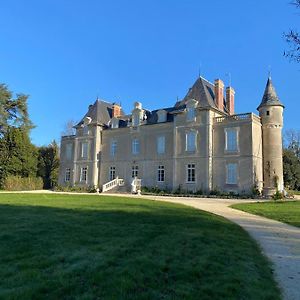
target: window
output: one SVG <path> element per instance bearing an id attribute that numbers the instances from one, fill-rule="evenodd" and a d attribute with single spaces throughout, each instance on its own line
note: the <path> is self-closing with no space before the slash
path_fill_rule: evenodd
<path id="1" fill-rule="evenodd" d="M 187 110 L 187 121 L 191 121 L 195 120 L 195 108 L 193 107 L 188 107 Z"/>
<path id="2" fill-rule="evenodd" d="M 70 168 L 66 168 L 65 173 L 65 182 L 69 182 L 70 180 L 71 175 L 71 171 Z"/>
<path id="3" fill-rule="evenodd" d="M 191 152 L 196 150 L 196 133 L 195 131 L 191 131 L 187 133 L 186 134 L 186 151 L 191 151 Z"/>
<path id="4" fill-rule="evenodd" d="M 132 144 L 132 154 L 136 155 L 139 154 L 140 150 L 139 140 L 137 139 L 133 139 Z"/>
<path id="5" fill-rule="evenodd" d="M 194 183 L 196 181 L 195 178 L 195 164 L 189 164 L 187 165 L 186 174 L 186 182 L 189 183 Z"/>
<path id="6" fill-rule="evenodd" d="M 89 134 L 89 130 L 88 126 L 84 126 L 83 129 L 83 133 L 84 135 L 88 135 Z"/>
<path id="7" fill-rule="evenodd" d="M 140 120 L 139 113 L 134 113 L 132 117 L 132 125 L 134 126 L 138 126 L 140 122 Z"/>
<path id="8" fill-rule="evenodd" d="M 229 163 L 231 164 L 227 164 L 226 181 L 227 184 L 237 184 L 237 171 L 238 167 L 236 163 Z"/>
<path id="9" fill-rule="evenodd" d="M 138 166 L 132 166 L 132 178 L 138 177 Z"/>
<path id="10" fill-rule="evenodd" d="M 116 118 L 112 118 L 111 124 L 111 128 L 114 129 L 119 128 L 119 120 Z"/>
<path id="11" fill-rule="evenodd" d="M 71 160 L 72 156 L 72 145 L 73 144 L 70 143 L 66 144 L 66 158 L 67 160 Z"/>
<path id="12" fill-rule="evenodd" d="M 266 115 L 269 116 L 270 115 L 270 111 L 266 111 Z"/>
<path id="13" fill-rule="evenodd" d="M 165 136 L 159 136 L 157 139 L 157 152 L 158 154 L 162 154 L 165 153 Z"/>
<path id="14" fill-rule="evenodd" d="M 166 122 L 167 120 L 167 112 L 164 110 L 160 110 L 158 111 L 157 112 L 158 119 L 157 122 L 159 123 Z"/>
<path id="15" fill-rule="evenodd" d="M 236 128 L 232 128 L 234 129 L 226 129 L 226 151 L 238 151 L 238 132 Z"/>
<path id="16" fill-rule="evenodd" d="M 82 158 L 83 158 L 87 159 L 88 157 L 88 144 L 89 143 L 85 142 L 83 144 L 82 142 L 81 154 Z"/>
<path id="17" fill-rule="evenodd" d="M 158 168 L 158 176 L 157 181 L 160 182 L 164 182 L 165 180 L 165 169 L 163 165 L 159 165 Z"/>
<path id="18" fill-rule="evenodd" d="M 111 142 L 111 146 L 110 151 L 111 156 L 115 156 L 116 155 L 117 147 L 117 142 L 116 140 L 112 140 Z"/>
<path id="19" fill-rule="evenodd" d="M 109 170 L 109 180 L 111 181 L 115 179 L 116 177 L 116 167 L 115 166 L 111 166 Z"/>
<path id="20" fill-rule="evenodd" d="M 82 167 L 80 170 L 80 181 L 82 182 L 86 182 L 87 180 L 87 167 Z"/>

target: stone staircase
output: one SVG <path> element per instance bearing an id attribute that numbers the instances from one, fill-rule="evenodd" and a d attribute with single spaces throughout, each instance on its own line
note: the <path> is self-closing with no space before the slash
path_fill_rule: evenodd
<path id="1" fill-rule="evenodd" d="M 116 178 L 106 183 L 102 186 L 102 193 L 109 192 L 114 192 L 125 189 L 126 191 L 126 185 L 125 187 L 124 179 L 119 179 L 121 178 L 117 177 Z"/>

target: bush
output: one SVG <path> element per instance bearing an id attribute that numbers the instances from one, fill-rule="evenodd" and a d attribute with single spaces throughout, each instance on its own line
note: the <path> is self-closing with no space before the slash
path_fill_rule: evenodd
<path id="1" fill-rule="evenodd" d="M 274 201 L 278 200 L 282 200 L 284 197 L 283 193 L 282 193 L 277 190 L 272 196 L 273 200 L 276 200 Z"/>
<path id="2" fill-rule="evenodd" d="M 43 189 L 43 182 L 42 178 L 38 177 L 26 177 L 14 176 L 10 175 L 4 180 L 3 189 L 6 190 L 13 191 L 32 190 L 39 190 Z"/>
<path id="3" fill-rule="evenodd" d="M 70 192 L 87 193 L 95 193 L 97 192 L 97 188 L 93 186 L 87 186 L 89 187 L 83 186 L 55 186 L 53 190 L 55 191 L 62 192 Z"/>

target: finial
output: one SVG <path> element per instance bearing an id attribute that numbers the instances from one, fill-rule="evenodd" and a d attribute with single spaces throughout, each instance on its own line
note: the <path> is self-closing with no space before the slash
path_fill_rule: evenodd
<path id="1" fill-rule="evenodd" d="M 201 73 L 202 69 L 201 71 L 202 67 L 202 62 L 200 62 L 198 73 L 198 78 L 202 77 L 201 76 Z"/>
<path id="2" fill-rule="evenodd" d="M 268 68 L 268 78 L 271 78 L 271 65 L 269 65 Z"/>

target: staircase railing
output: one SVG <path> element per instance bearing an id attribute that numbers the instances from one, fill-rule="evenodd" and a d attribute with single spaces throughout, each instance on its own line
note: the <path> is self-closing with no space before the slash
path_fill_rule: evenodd
<path id="1" fill-rule="evenodd" d="M 121 178 L 117 177 L 116 178 L 106 183 L 102 186 L 102 192 L 105 192 L 110 190 L 118 186 L 124 186 L 125 182 L 124 184 L 124 179 L 119 179 Z"/>

